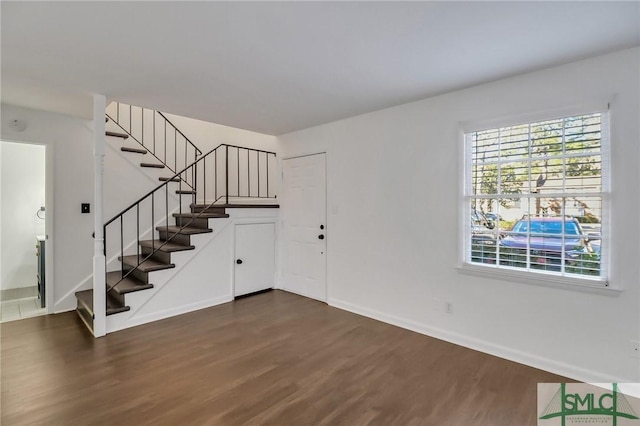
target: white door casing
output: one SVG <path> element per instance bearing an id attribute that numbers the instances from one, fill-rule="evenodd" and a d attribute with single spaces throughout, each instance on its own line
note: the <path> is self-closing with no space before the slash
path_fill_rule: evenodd
<path id="1" fill-rule="evenodd" d="M 282 161 L 283 181 L 281 203 L 282 225 L 282 289 L 325 302 L 327 298 L 326 269 L 327 230 L 326 217 L 326 154 L 315 154 L 307 156 L 288 159 Z"/>
<path id="2" fill-rule="evenodd" d="M 249 224 L 236 224 L 235 230 L 234 296 L 239 296 L 274 287 L 275 269 L 275 223 L 253 223 Z"/>

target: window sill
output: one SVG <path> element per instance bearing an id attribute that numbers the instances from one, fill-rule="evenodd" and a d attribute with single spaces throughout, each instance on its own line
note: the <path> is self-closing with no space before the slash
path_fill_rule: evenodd
<path id="1" fill-rule="evenodd" d="M 623 290 L 619 288 L 608 286 L 606 281 L 601 279 L 575 278 L 575 277 L 560 276 L 538 272 L 531 272 L 506 269 L 501 269 L 490 266 L 478 265 L 466 263 L 462 263 L 457 268 L 458 272 L 469 275 L 478 276 L 526 284 L 586 292 L 615 297 L 619 295 Z"/>

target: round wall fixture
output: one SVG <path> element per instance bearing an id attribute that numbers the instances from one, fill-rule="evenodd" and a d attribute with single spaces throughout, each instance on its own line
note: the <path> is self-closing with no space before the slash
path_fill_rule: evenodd
<path id="1" fill-rule="evenodd" d="M 9 127 L 15 131 L 20 132 L 24 131 L 26 128 L 26 123 L 24 120 L 18 119 L 11 119 L 9 123 Z"/>

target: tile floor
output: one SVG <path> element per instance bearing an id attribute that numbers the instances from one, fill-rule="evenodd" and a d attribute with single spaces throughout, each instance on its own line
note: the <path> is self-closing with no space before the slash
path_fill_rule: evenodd
<path id="1" fill-rule="evenodd" d="M 22 287 L 6 289 L 0 291 L 0 301 L 8 301 L 18 299 L 29 298 L 38 296 L 38 291 L 37 286 L 31 286 L 27 287 Z"/>
<path id="2" fill-rule="evenodd" d="M 25 298 L 13 300 L 9 300 L 0 302 L 0 322 L 5 322 L 46 314 L 46 308 L 40 308 L 38 297 L 28 297 L 30 298 Z"/>

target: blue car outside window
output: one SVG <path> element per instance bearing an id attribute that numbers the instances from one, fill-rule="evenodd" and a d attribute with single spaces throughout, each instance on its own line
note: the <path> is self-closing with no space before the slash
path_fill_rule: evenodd
<path id="1" fill-rule="evenodd" d="M 513 231 L 517 233 L 524 233 L 529 232 L 532 234 L 562 234 L 562 222 L 521 221 L 516 224 Z M 565 222 L 565 235 L 580 235 L 578 228 L 574 222 Z M 530 226 L 530 232 L 529 229 L 529 224 Z"/>

